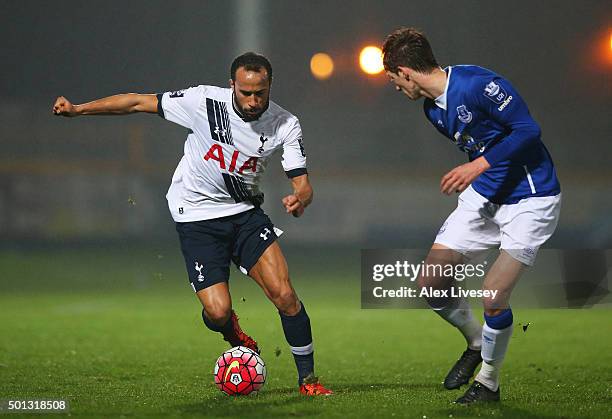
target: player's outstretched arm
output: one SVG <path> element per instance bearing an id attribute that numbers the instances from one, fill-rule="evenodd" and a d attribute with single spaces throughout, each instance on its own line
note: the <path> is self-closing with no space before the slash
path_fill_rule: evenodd
<path id="1" fill-rule="evenodd" d="M 87 103 L 76 105 L 72 104 L 69 100 L 62 96 L 58 97 L 53 106 L 53 114 L 58 116 L 73 117 L 81 115 L 119 115 L 139 112 L 156 113 L 158 105 L 158 100 L 155 94 L 143 94 L 129 93 L 127 94 L 120 94 L 95 100 Z"/>
<path id="2" fill-rule="evenodd" d="M 313 189 L 309 182 L 307 173 L 293 178 L 291 180 L 294 193 L 283 198 L 282 202 L 286 209 L 287 213 L 292 213 L 292 216 L 299 217 L 303 214 L 305 209 L 313 201 Z"/>

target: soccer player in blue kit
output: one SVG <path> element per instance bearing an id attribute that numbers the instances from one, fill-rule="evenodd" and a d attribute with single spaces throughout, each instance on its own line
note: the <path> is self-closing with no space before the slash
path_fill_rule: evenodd
<path id="1" fill-rule="evenodd" d="M 424 98 L 424 111 L 428 120 L 461 151 L 468 155 L 469 162 L 455 168 L 442 177 L 440 187 L 443 194 L 460 193 L 457 206 L 440 229 L 425 262 L 433 265 L 457 264 L 486 249 L 498 248 L 501 252 L 485 278 L 483 290 L 498 290 L 497 297 L 483 297 L 484 326 L 474 318 L 469 303 L 463 298 L 427 299 L 434 311 L 461 332 L 467 341 L 467 348 L 445 378 L 444 385 L 447 389 L 457 389 L 468 383 L 481 361 L 482 366 L 470 387 L 456 402 L 462 404 L 500 400 L 499 378 L 500 370 L 513 331 L 513 316 L 509 303 L 511 291 L 525 268 L 533 264 L 539 247 L 552 235 L 558 222 L 561 198 L 560 187 L 552 160 L 542 141 L 540 128 L 530 115 L 526 103 L 507 80 L 487 69 L 472 65 L 440 67 L 425 36 L 414 28 L 401 28 L 388 35 L 383 45 L 383 61 L 386 72 L 397 89 L 413 100 Z M 443 288 L 449 284 L 448 279 L 423 274 L 419 279 L 419 286 Z"/>

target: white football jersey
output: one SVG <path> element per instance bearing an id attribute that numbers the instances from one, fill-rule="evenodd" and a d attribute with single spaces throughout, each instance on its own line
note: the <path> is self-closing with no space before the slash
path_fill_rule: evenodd
<path id="1" fill-rule="evenodd" d="M 184 147 L 184 154 L 175 171 L 166 197 L 173 219 L 177 222 L 189 222 L 217 218 L 244 212 L 263 202 L 263 195 L 258 187 L 269 158 L 276 151 L 282 148 L 282 166 L 289 177 L 295 177 L 306 173 L 306 157 L 303 149 L 301 127 L 296 117 L 270 100 L 268 109 L 256 120 L 247 122 L 234 110 L 232 89 L 201 85 L 177 91 L 158 94 L 158 113 L 164 118 L 190 129 Z"/>

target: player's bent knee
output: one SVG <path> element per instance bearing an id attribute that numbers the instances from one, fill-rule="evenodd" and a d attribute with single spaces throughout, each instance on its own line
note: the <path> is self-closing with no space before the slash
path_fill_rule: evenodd
<path id="1" fill-rule="evenodd" d="M 272 298 L 272 301 L 280 312 L 286 315 L 292 316 L 296 314 L 299 310 L 299 302 L 298 298 L 293 289 L 289 288 L 281 291 Z"/>
<path id="2" fill-rule="evenodd" d="M 225 324 L 231 315 L 231 306 L 229 306 L 218 304 L 220 305 L 212 305 L 208 307 L 204 307 L 204 313 L 208 320 L 217 325 L 221 325 Z"/>

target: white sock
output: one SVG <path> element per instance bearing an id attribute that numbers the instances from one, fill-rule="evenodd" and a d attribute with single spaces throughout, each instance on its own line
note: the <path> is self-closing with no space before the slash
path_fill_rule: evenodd
<path id="1" fill-rule="evenodd" d="M 488 388 L 493 391 L 497 391 L 499 387 L 499 373 L 500 369 L 496 366 L 485 361 L 483 361 L 480 370 L 475 379 L 475 380 L 479 382 Z"/>
<path id="2" fill-rule="evenodd" d="M 453 302 L 450 306 L 438 309 L 434 308 L 435 312 L 448 322 L 460 330 L 466 340 L 468 347 L 473 350 L 477 350 L 481 349 L 482 331 L 482 325 L 474 318 L 471 307 L 465 298 L 460 298 Z"/>
<path id="3" fill-rule="evenodd" d="M 504 329 L 492 329 L 485 323 L 482 330 L 482 346 L 481 353 L 483 360 L 481 368 L 475 379 L 493 391 L 497 391 L 499 384 L 499 371 L 508 348 L 513 329 L 513 324 Z"/>

